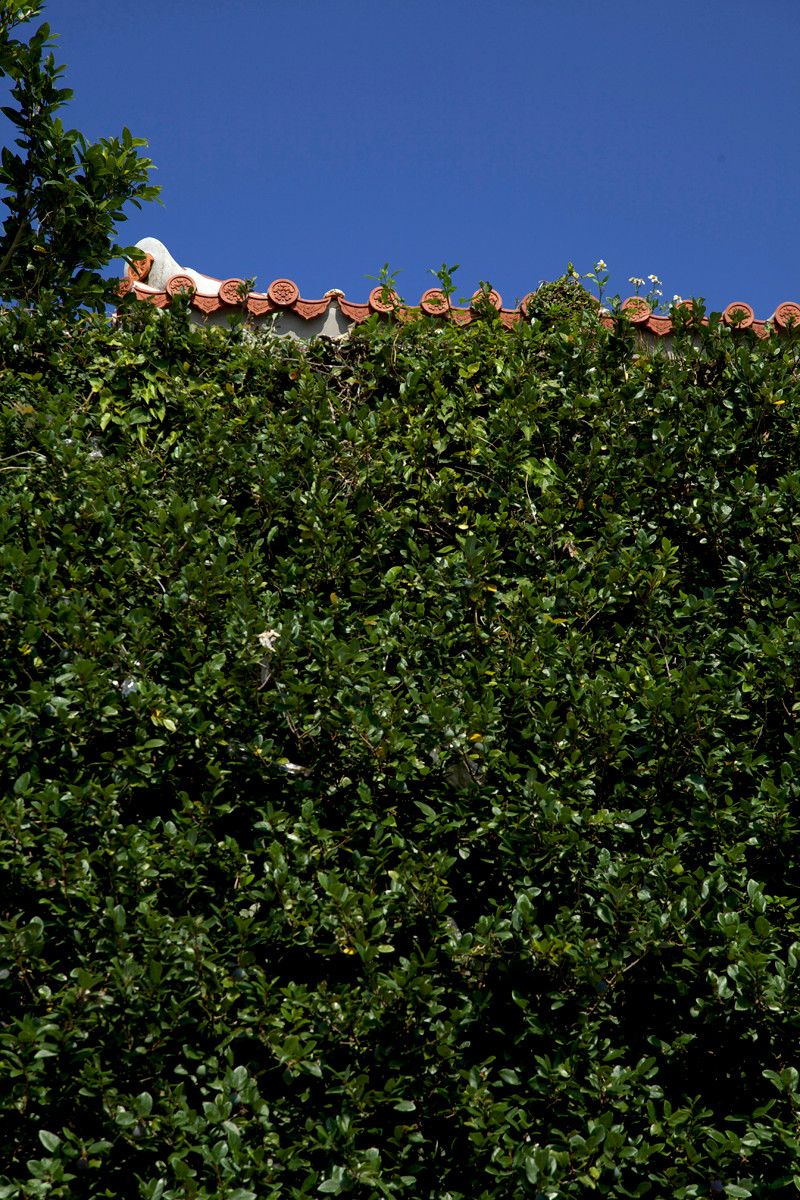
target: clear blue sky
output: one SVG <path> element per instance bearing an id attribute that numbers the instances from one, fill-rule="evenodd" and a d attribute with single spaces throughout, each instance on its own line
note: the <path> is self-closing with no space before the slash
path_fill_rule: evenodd
<path id="1" fill-rule="evenodd" d="M 486 278 L 508 304 L 564 270 L 569 259 L 583 272 L 601 257 L 610 266 L 612 291 L 630 295 L 629 276 L 659 275 L 666 295 L 704 295 L 713 309 L 745 300 L 763 320 L 782 300 L 800 301 L 800 125 L 800 3 L 796 0 L 618 0 L 613 4 L 574 0 L 241 0 L 51 0 L 43 14 L 60 37 L 57 59 L 68 66 L 64 83 L 76 93 L 65 120 L 91 138 L 116 135 L 124 125 L 148 140 L 165 207 L 150 205 L 120 229 L 124 242 L 158 236 L 181 264 L 221 278 L 257 276 L 257 288 L 288 275 L 308 299 L 340 286 L 351 300 L 364 300 L 381 265 L 403 268 L 398 289 L 411 302 L 435 282 L 426 269 L 459 262 L 460 293 L 470 293 Z"/>

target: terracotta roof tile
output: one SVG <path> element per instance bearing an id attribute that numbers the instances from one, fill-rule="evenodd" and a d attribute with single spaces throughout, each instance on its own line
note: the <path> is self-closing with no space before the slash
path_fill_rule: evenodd
<path id="1" fill-rule="evenodd" d="M 147 278 L 154 261 L 154 256 L 148 252 L 143 259 L 132 262 L 128 267 L 128 278 L 132 281 L 143 280 Z"/>
<path id="2" fill-rule="evenodd" d="M 336 297 L 340 309 L 348 318 L 356 323 L 360 323 L 364 321 L 372 314 L 372 310 L 369 304 L 356 304 L 346 301 L 343 296 Z"/>
<path id="3" fill-rule="evenodd" d="M 419 306 L 423 312 L 429 315 L 444 315 L 452 306 L 445 297 L 441 289 L 432 288 L 425 291 L 419 301 Z"/>
<path id="4" fill-rule="evenodd" d="M 292 308 L 300 298 L 299 288 L 294 282 L 288 279 L 279 279 L 272 282 L 267 291 L 267 295 L 277 308 Z"/>
<path id="5" fill-rule="evenodd" d="M 792 327 L 800 327 L 800 304 L 789 301 L 785 301 L 777 306 L 773 318 L 776 324 L 782 329 L 786 329 Z"/>
<path id="6" fill-rule="evenodd" d="M 754 313 L 752 308 L 744 302 L 733 302 L 726 307 L 723 314 L 723 319 L 726 324 L 736 326 L 739 328 L 748 328 L 753 325 L 754 319 Z"/>
<path id="7" fill-rule="evenodd" d="M 305 320 L 310 320 L 325 313 L 333 298 L 332 296 L 327 296 L 322 299 L 313 301 L 298 299 L 293 306 L 293 310 Z"/>
<path id="8" fill-rule="evenodd" d="M 240 304 L 240 289 L 244 289 L 245 285 L 243 280 L 236 278 L 230 278 L 220 284 L 218 294 L 221 301 L 225 304 L 233 306 Z"/>
<path id="9" fill-rule="evenodd" d="M 378 286 L 373 289 L 368 298 L 368 304 L 373 311 L 380 313 L 388 313 L 393 311 L 399 306 L 399 298 L 396 292 L 392 290 L 387 290 L 385 300 L 383 287 Z"/>
<path id="10" fill-rule="evenodd" d="M 503 311 L 502 300 L 500 294 L 492 288 L 489 293 L 489 298 L 493 306 L 499 311 Z M 479 301 L 483 294 L 481 289 L 479 289 L 472 295 L 472 301 L 470 308 L 474 307 L 475 303 Z"/>
<path id="11" fill-rule="evenodd" d="M 139 244 L 146 257 L 129 266 L 126 278 L 119 282 L 120 296 L 131 291 L 139 298 L 159 308 L 166 308 L 174 295 L 188 292 L 191 306 L 205 316 L 215 313 L 228 313 L 244 307 L 254 318 L 274 314 L 293 314 L 301 323 L 310 322 L 325 315 L 331 305 L 335 305 L 346 322 L 359 324 L 374 314 L 406 316 L 409 309 L 399 307 L 399 298 L 395 292 L 385 293 L 381 286 L 374 287 L 364 303 L 350 303 L 340 289 L 330 289 L 321 300 L 302 299 L 297 283 L 287 278 L 275 279 L 264 292 L 254 290 L 245 293 L 243 280 L 233 277 L 220 281 L 187 268 L 173 269 L 177 265 L 163 245 L 154 239 L 145 239 Z M 772 321 L 781 332 L 800 325 L 800 303 L 783 301 L 768 320 L 756 320 L 752 306 L 737 300 L 727 306 L 723 314 L 724 323 L 735 328 L 750 328 L 760 337 L 767 336 L 767 323 Z M 635 296 L 624 300 L 622 308 L 636 327 L 658 339 L 670 336 L 674 330 L 670 316 L 653 313 L 643 297 Z M 417 305 L 422 312 L 468 325 L 474 318 L 474 306 L 483 294 L 480 289 L 473 295 L 469 308 L 459 308 L 446 300 L 440 288 L 429 288 L 424 292 Z M 535 292 L 529 292 L 514 309 L 504 308 L 499 293 L 493 290 L 488 294 L 505 328 L 511 328 L 525 312 Z M 613 326 L 612 316 L 605 314 L 600 318 L 607 327 Z M 164 284 L 157 288 L 149 282 L 151 275 Z M 692 301 L 681 301 L 682 306 L 692 308 Z"/>
<path id="12" fill-rule="evenodd" d="M 648 330 L 658 337 L 662 337 L 667 335 L 672 332 L 672 320 L 667 316 L 651 315 L 647 321 Z"/>
<path id="13" fill-rule="evenodd" d="M 635 295 L 625 300 L 622 305 L 622 310 L 626 312 L 631 322 L 639 326 L 647 325 L 652 314 L 652 311 L 644 299 Z"/>

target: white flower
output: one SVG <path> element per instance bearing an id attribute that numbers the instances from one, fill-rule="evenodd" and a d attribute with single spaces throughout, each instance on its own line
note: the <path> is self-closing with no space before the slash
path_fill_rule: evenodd
<path id="1" fill-rule="evenodd" d="M 260 661 L 261 677 L 260 687 L 263 687 L 270 679 L 272 673 L 270 663 L 275 650 L 275 646 L 280 636 L 280 632 L 273 629 L 268 629 L 257 635 L 258 643 L 267 651 Z"/>
<path id="2" fill-rule="evenodd" d="M 269 652 L 274 652 L 275 643 L 278 639 L 280 635 L 278 631 L 271 629 L 263 631 L 256 636 L 261 646 L 265 648 Z"/>
<path id="3" fill-rule="evenodd" d="M 657 276 L 652 274 L 647 277 L 654 285 L 661 283 Z"/>
<path id="4" fill-rule="evenodd" d="M 128 674 L 121 683 L 116 679 L 110 679 L 112 686 L 119 689 L 123 698 L 139 691 L 137 679 L 132 674 Z M 136 659 L 134 663 L 135 668 L 141 668 L 141 662 Z"/>
<path id="5" fill-rule="evenodd" d="M 682 298 L 680 295 L 676 294 L 673 297 L 673 303 L 674 303 L 678 304 L 682 302 Z"/>
<path id="6" fill-rule="evenodd" d="M 595 265 L 597 270 L 607 270 L 607 265 L 604 260 L 600 259 Z"/>

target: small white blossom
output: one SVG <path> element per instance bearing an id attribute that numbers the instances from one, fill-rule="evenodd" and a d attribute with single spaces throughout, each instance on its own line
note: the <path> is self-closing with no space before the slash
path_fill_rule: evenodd
<path id="1" fill-rule="evenodd" d="M 678 304 L 682 302 L 682 298 L 680 295 L 676 294 L 673 297 L 673 303 L 674 303 Z"/>
<path id="2" fill-rule="evenodd" d="M 272 656 L 275 651 L 275 647 L 280 635 L 279 631 L 273 629 L 269 629 L 257 634 L 258 643 L 267 651 L 260 661 L 261 678 L 260 687 L 263 687 L 270 680 L 272 672 L 270 664 Z"/>
<path id="3" fill-rule="evenodd" d="M 607 265 L 604 260 L 600 259 L 595 265 L 597 270 L 607 270 Z"/>
<path id="4" fill-rule="evenodd" d="M 269 652 L 273 652 L 276 642 L 280 635 L 278 631 L 271 629 L 263 631 L 256 636 L 261 646 L 265 648 Z"/>

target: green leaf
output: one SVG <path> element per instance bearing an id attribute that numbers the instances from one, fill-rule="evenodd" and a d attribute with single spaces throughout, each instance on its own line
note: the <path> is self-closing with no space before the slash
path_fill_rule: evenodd
<path id="1" fill-rule="evenodd" d="M 47 1130 L 42 1129 L 38 1131 L 39 1140 L 45 1149 L 52 1153 L 56 1150 L 61 1141 L 59 1136 Z"/>

